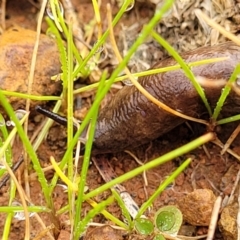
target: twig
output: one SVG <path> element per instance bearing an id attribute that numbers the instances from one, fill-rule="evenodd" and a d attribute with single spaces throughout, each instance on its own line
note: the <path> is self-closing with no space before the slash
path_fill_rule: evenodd
<path id="1" fill-rule="evenodd" d="M 18 182 L 18 181 L 15 176 L 12 170 L 7 163 L 8 162 L 2 161 L 1 161 L 11 177 L 11 178 L 16 186 L 21 200 L 25 217 L 25 238 L 23 239 L 27 240 L 30 239 L 30 225 L 29 212 L 28 212 L 26 200 L 27 196 L 26 196 L 22 187 Z"/>
<path id="2" fill-rule="evenodd" d="M 205 144 L 202 146 L 204 151 L 206 155 L 209 160 L 211 159 L 211 156 Z"/>
<path id="3" fill-rule="evenodd" d="M 39 15 L 37 26 L 36 40 L 35 43 L 32 55 L 32 57 L 29 75 L 28 81 L 28 85 L 27 94 L 31 95 L 33 83 L 34 77 L 35 67 L 36 65 L 37 55 L 39 43 L 41 31 L 41 26 L 44 14 L 45 9 L 47 4 L 47 0 L 43 0 Z M 28 162 L 27 153 L 25 153 L 24 156 L 24 163 L 25 165 L 24 172 L 25 190 L 28 197 L 30 198 L 30 189 L 28 177 L 28 167 L 27 167 L 29 163 Z M 26 135 L 28 131 L 28 117 L 24 123 L 24 128 Z M 29 112 L 30 106 L 30 99 L 27 99 L 26 102 L 26 111 Z"/>
<path id="4" fill-rule="evenodd" d="M 239 162 L 240 160 L 240 156 L 233 151 L 234 150 L 228 149 L 227 148 L 227 152 L 237 159 Z M 224 146 L 222 142 L 217 138 L 215 138 L 215 140 L 210 141 L 221 148 L 225 147 Z"/>
<path id="5" fill-rule="evenodd" d="M 213 239 L 216 227 L 218 218 L 221 205 L 222 199 L 222 197 L 220 196 L 218 196 L 215 202 L 212 212 L 210 223 L 208 231 L 207 238 L 206 240 L 211 240 Z"/>
<path id="6" fill-rule="evenodd" d="M 237 222 L 237 229 L 238 235 L 237 240 L 240 240 L 240 187 L 239 187 L 238 202 L 238 207 Z"/>
<path id="7" fill-rule="evenodd" d="M 16 163 L 15 165 L 11 167 L 11 170 L 14 172 L 18 169 L 23 162 L 23 155 L 21 154 L 20 158 Z M 6 174 L 3 178 L 0 183 L 0 190 L 5 184 L 6 186 L 6 184 L 10 178 L 10 174 L 8 174 L 10 173 Z"/>
<path id="8" fill-rule="evenodd" d="M 229 205 L 233 203 L 234 198 L 234 194 L 238 185 L 240 178 L 240 168 L 239 170 L 235 180 L 231 193 L 228 200 L 227 205 Z"/>
<path id="9" fill-rule="evenodd" d="M 221 155 L 223 155 L 227 150 L 232 143 L 238 135 L 240 131 L 240 124 L 239 124 L 236 129 L 235 129 L 231 135 L 228 139 L 223 148 L 221 151 Z"/>
<path id="10" fill-rule="evenodd" d="M 2 0 L 1 9 L 1 21 L 2 29 L 5 30 L 6 26 L 5 16 L 6 14 L 6 1 L 8 0 Z"/>

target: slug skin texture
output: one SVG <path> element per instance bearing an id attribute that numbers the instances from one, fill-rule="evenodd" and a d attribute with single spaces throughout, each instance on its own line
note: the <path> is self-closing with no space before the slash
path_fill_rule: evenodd
<path id="1" fill-rule="evenodd" d="M 131 149 L 155 139 L 171 130 L 182 123 L 186 120 L 173 115 L 160 108 L 150 101 L 133 86 L 124 86 L 114 97 L 100 112 L 96 127 L 95 138 L 93 148 L 93 154 L 115 152 Z M 181 54 L 182 58 L 188 63 L 206 59 L 222 57 L 228 57 L 228 59 L 220 62 L 193 67 L 192 70 L 203 89 L 213 110 L 224 86 L 234 70 L 236 66 L 240 61 L 240 47 L 232 42 L 227 42 L 216 46 L 204 47 Z M 176 110 L 189 116 L 198 118 L 207 112 L 203 103 L 189 79 L 185 76 L 182 70 L 172 71 L 139 78 L 139 83 L 150 93 L 161 102 Z M 232 90 L 226 101 L 222 110 L 221 115 L 226 117 L 240 112 L 240 98 L 236 91 Z M 153 69 L 175 65 L 178 63 L 172 58 L 167 58 L 153 66 Z"/>

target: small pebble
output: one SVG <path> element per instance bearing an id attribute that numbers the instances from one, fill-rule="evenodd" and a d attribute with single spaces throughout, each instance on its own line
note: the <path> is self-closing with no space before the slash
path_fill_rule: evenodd
<path id="1" fill-rule="evenodd" d="M 195 226 L 209 226 L 212 211 L 216 198 L 212 191 L 208 189 L 198 189 L 179 199 L 178 202 L 179 208 L 181 211 L 183 215 L 184 220 L 190 224 L 194 225 Z"/>

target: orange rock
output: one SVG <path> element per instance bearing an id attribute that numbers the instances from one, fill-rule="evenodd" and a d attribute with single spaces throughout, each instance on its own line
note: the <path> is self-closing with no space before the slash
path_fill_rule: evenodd
<path id="1" fill-rule="evenodd" d="M 84 240 L 123 240 L 122 231 L 118 230 L 115 229 L 108 225 L 104 225 L 104 226 L 94 228 L 89 231 L 88 230 L 85 236 L 84 235 Z"/>
<path id="2" fill-rule="evenodd" d="M 27 93 L 28 81 L 29 74 L 33 50 L 36 39 L 36 32 L 18 27 L 14 27 L 4 32 L 0 39 L 0 89 L 5 90 L 23 93 Z M 61 82 L 57 82 L 50 80 L 51 76 L 58 74 L 61 70 L 60 68 L 59 53 L 55 41 L 46 35 L 41 34 L 37 56 L 37 60 L 35 69 L 34 80 L 32 87 L 32 94 L 41 96 L 54 95 L 60 91 L 61 87 Z M 16 109 L 24 107 L 26 99 L 24 99 L 13 97 L 8 97 L 15 110 Z"/>
<path id="3" fill-rule="evenodd" d="M 210 222 L 213 206 L 215 202 L 216 198 L 212 191 L 208 189 L 198 189 L 190 193 L 183 198 L 179 199 L 178 204 L 181 211 L 183 215 L 184 220 L 189 223 L 195 226 L 208 226 Z"/>
<path id="4" fill-rule="evenodd" d="M 236 202 L 231 205 L 225 207 L 222 211 L 220 219 L 218 223 L 220 230 L 222 233 L 225 240 L 233 240 L 237 239 L 237 220 L 238 206 L 238 202 L 237 204 Z"/>

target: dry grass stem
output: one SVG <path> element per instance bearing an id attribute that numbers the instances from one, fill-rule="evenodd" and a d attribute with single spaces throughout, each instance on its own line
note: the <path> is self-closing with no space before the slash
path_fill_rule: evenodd
<path id="1" fill-rule="evenodd" d="M 222 198 L 221 196 L 218 196 L 215 202 L 212 212 L 209 228 L 208 229 L 207 240 L 212 240 L 214 239 L 214 235 L 216 228 L 219 214 L 221 206 Z"/>

